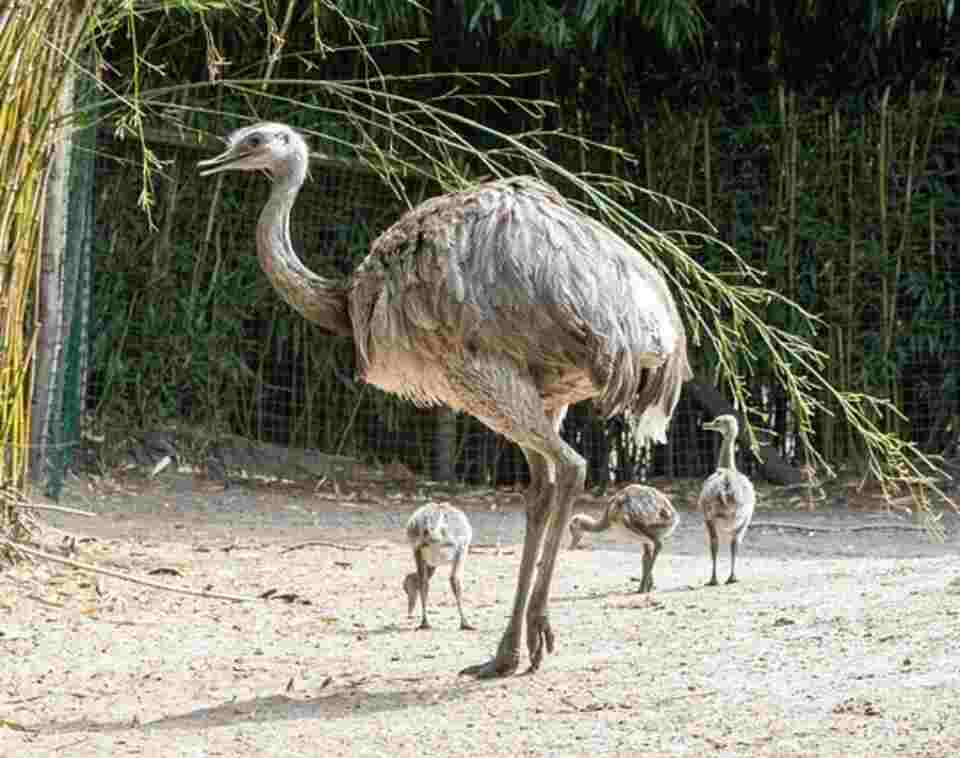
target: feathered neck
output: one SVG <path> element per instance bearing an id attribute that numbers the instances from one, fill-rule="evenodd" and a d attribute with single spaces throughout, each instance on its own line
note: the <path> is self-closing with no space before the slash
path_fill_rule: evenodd
<path id="1" fill-rule="evenodd" d="M 284 299 L 305 318 L 332 333 L 341 336 L 353 336 L 348 311 L 347 289 L 310 271 L 301 261 L 294 250 L 289 233 L 290 213 L 307 173 L 307 156 L 296 155 L 273 172 L 273 190 L 260 215 L 257 228 L 257 248 L 261 266 L 273 286 Z"/>
<path id="2" fill-rule="evenodd" d="M 718 468 L 724 468 L 736 471 L 735 452 L 736 434 L 729 428 L 724 431 L 718 459 Z"/>

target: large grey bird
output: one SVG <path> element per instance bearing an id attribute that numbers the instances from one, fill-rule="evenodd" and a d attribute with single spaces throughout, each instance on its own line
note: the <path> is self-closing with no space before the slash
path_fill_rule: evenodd
<path id="1" fill-rule="evenodd" d="M 610 498 L 600 519 L 595 519 L 584 513 L 574 515 L 569 524 L 571 535 L 571 549 L 576 549 L 580 543 L 584 532 L 603 532 L 611 529 L 640 542 L 643 550 L 643 572 L 638 592 L 647 593 L 653 589 L 653 569 L 664 541 L 674 532 L 679 522 L 679 515 L 668 497 L 662 492 L 651 486 L 631 484 Z"/>
<path id="2" fill-rule="evenodd" d="M 726 413 L 703 425 L 704 429 L 722 433 L 722 440 L 716 471 L 707 478 L 701 490 L 698 506 L 703 513 L 710 544 L 712 563 L 712 574 L 708 586 L 717 586 L 717 561 L 719 532 L 730 540 L 731 568 L 727 584 L 737 583 L 735 567 L 738 548 L 748 529 L 753 516 L 756 498 L 754 488 L 748 477 L 736 469 L 735 446 L 740 427 L 735 416 Z"/>
<path id="3" fill-rule="evenodd" d="M 374 242 L 368 255 L 345 284 L 328 280 L 307 269 L 295 253 L 289 235 L 289 214 L 307 174 L 309 155 L 305 141 L 294 129 L 279 123 L 260 123 L 230 133 L 224 153 L 199 163 L 203 176 L 226 170 L 263 171 L 273 179 L 272 192 L 258 219 L 256 238 L 261 266 L 279 294 L 306 318 L 331 333 L 353 338 L 359 372 L 364 380 L 423 406 L 442 405 L 467 412 L 521 447 L 530 468 L 530 484 L 526 494 L 527 525 L 511 616 L 493 659 L 461 672 L 481 677 L 508 676 L 518 668 L 524 620 L 531 672 L 537 670 L 555 640 L 548 614 L 549 590 L 573 502 L 583 488 L 586 461 L 560 437 L 559 429 L 569 405 L 592 397 L 605 415 L 632 412 L 640 437 L 662 442 L 684 381 L 690 378 L 684 328 L 667 284 L 656 268 L 613 231 L 572 207 L 550 186 L 532 177 L 507 178 L 430 199 L 406 213 Z"/>
<path id="4" fill-rule="evenodd" d="M 450 584 L 460 617 L 461 629 L 468 630 L 476 629 L 466 619 L 462 605 L 462 575 L 472 538 L 472 528 L 466 516 L 460 509 L 445 503 L 429 503 L 417 509 L 408 520 L 406 527 L 408 541 L 413 551 L 416 569 L 405 577 L 403 584 L 408 600 L 408 615 L 413 615 L 418 598 L 421 604 L 421 621 L 419 629 L 431 629 L 427 614 L 427 602 L 430 582 L 437 567 L 446 564 L 451 564 Z"/>

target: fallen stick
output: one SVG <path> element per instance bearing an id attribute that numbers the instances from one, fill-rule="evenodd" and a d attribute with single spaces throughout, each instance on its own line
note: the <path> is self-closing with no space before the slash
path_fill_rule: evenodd
<path id="1" fill-rule="evenodd" d="M 471 545 L 469 549 L 472 552 L 476 551 L 480 552 L 491 551 L 499 554 L 508 555 L 515 553 L 515 548 L 486 543 L 479 544 Z"/>
<path id="2" fill-rule="evenodd" d="M 87 511 L 67 507 L 27 502 L 18 502 L 12 507 L 19 508 L 54 511 L 72 514 L 88 517 L 95 517 L 97 514 Z"/>
<path id="3" fill-rule="evenodd" d="M 873 530 L 895 529 L 907 531 L 925 531 L 924 527 L 892 522 L 873 524 L 857 525 L 849 527 L 830 527 L 783 522 L 761 522 L 752 522 L 751 528 L 771 528 L 830 533 L 846 533 Z"/>
<path id="4" fill-rule="evenodd" d="M 362 551 L 367 550 L 369 546 L 365 545 L 350 545 L 318 540 L 312 540 L 296 544 L 283 549 L 280 554 L 282 554 L 310 547 L 328 547 L 348 551 Z"/>
<path id="5" fill-rule="evenodd" d="M 141 585 L 180 594 L 206 598 L 226 600 L 234 602 L 247 602 L 259 600 L 255 597 L 247 597 L 180 588 L 123 573 L 101 568 L 96 566 L 52 555 L 46 552 L 29 548 L 7 539 L 0 537 L 0 543 L 5 544 L 16 550 L 41 559 L 65 565 L 82 570 L 115 578 Z"/>

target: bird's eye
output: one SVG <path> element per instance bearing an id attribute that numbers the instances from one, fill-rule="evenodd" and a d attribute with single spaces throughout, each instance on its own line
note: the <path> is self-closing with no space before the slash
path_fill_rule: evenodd
<path id="1" fill-rule="evenodd" d="M 252 148 L 256 148 L 260 146 L 262 142 L 262 137 L 258 134 L 252 134 L 247 140 L 248 145 Z"/>

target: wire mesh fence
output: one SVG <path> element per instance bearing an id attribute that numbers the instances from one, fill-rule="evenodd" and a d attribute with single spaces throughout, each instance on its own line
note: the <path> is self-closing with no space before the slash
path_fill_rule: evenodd
<path id="1" fill-rule="evenodd" d="M 155 228 L 147 226 L 130 189 L 140 184 L 139 148 L 107 139 L 97 164 L 97 224 L 90 370 L 85 381 L 87 410 L 108 427 L 133 430 L 173 424 L 200 427 L 214 435 L 234 435 L 368 461 L 400 462 L 420 476 L 493 484 L 524 482 L 527 468 L 520 450 L 470 417 L 439 409 L 422 409 L 361 382 L 356 375 L 350 342 L 325 335 L 282 302 L 260 270 L 255 245 L 255 223 L 270 186 L 261 176 L 231 175 L 218 182 L 198 179 L 192 165 L 204 155 L 174 135 L 157 134 L 151 145 L 165 169 L 153 185 Z M 309 268 L 330 277 L 345 277 L 365 255 L 372 240 L 406 209 L 377 175 L 358 165 L 329 161 L 316 163 L 294 209 L 291 228 L 294 245 Z M 624 418 L 600 419 L 588 402 L 570 408 L 561 433 L 588 460 L 588 482 L 595 486 L 656 476 L 701 477 L 715 465 L 716 438 L 700 430 L 700 421 L 717 408 L 695 391 L 684 391 L 666 446 L 640 447 Z M 906 428 L 909 436 L 945 434 L 937 451 L 956 437 L 957 402 L 941 402 L 947 376 L 956 376 L 960 346 L 951 354 L 948 343 L 936 375 L 911 384 L 903 396 L 905 413 L 949 418 L 929 419 L 929 429 Z M 757 155 L 746 154 L 726 167 L 733 220 L 723 234 L 742 247 L 760 245 L 759 220 L 743 209 L 761 205 Z M 758 379 L 752 393 L 772 451 L 790 462 L 795 420 L 780 391 Z M 956 242 L 941 238 L 938 245 L 945 298 L 959 292 Z M 945 300 L 928 308 L 926 319 L 946 323 L 958 304 Z M 923 371 L 931 353 L 920 351 L 915 359 L 902 354 L 905 375 Z M 427 185 L 406 188 L 413 199 L 433 195 L 436 189 Z M 740 456 L 747 471 L 758 465 L 749 454 Z M 815 246 L 800 255 L 813 266 Z"/>

